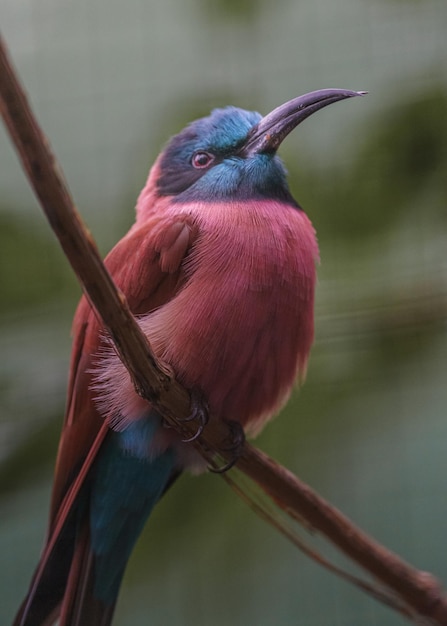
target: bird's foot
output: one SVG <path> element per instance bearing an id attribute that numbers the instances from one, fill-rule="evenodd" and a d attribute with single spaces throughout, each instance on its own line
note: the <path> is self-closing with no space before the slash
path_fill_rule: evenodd
<path id="1" fill-rule="evenodd" d="M 217 467 L 209 466 L 208 468 L 210 472 L 221 474 L 226 472 L 232 468 L 238 461 L 242 454 L 245 442 L 245 434 L 243 428 L 240 423 L 232 420 L 225 421 L 228 425 L 230 432 L 228 439 L 228 445 L 222 447 L 222 451 L 231 452 L 231 458 L 226 464 L 221 467 Z"/>
<path id="2" fill-rule="evenodd" d="M 199 438 L 209 420 L 209 410 L 208 405 L 204 397 L 200 391 L 194 388 L 191 392 L 191 412 L 188 417 L 177 420 L 181 423 L 188 423 L 192 421 L 198 421 L 198 426 L 197 431 L 191 436 L 182 440 L 184 444 L 194 441 Z"/>

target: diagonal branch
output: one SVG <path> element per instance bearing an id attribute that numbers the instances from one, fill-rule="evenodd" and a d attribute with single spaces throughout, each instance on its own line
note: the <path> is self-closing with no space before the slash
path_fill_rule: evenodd
<path id="1" fill-rule="evenodd" d="M 9 59 L 5 45 L 0 36 L 0 110 L 30 182 L 53 229 L 87 296 L 108 329 L 121 358 L 129 371 L 138 392 L 152 403 L 174 427 L 180 427 L 176 419 L 187 417 L 190 411 L 190 395 L 156 359 L 146 339 L 132 315 L 123 294 L 118 291 L 102 262 L 95 243 L 79 217 L 50 147 L 35 118 Z M 301 519 L 318 531 L 386 587 L 413 614 L 426 623 L 442 625 L 447 623 L 447 600 L 435 578 L 427 573 L 418 571 L 369 537 L 342 514 L 286 469 L 246 442 L 237 467 L 261 488 L 273 503 L 294 519 Z M 228 433 L 226 424 L 212 419 L 197 443 L 202 453 L 208 459 L 216 449 L 225 458 L 221 445 Z"/>

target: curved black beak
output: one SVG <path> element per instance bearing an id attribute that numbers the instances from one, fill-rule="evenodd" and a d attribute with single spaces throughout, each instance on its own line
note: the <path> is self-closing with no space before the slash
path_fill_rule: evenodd
<path id="1" fill-rule="evenodd" d="M 365 91 L 354 91 L 338 89 L 323 89 L 308 93 L 293 99 L 281 105 L 264 117 L 260 121 L 252 130 L 240 151 L 241 156 L 247 157 L 254 154 L 267 153 L 274 153 L 288 134 L 298 125 L 315 112 L 335 102 L 352 97 L 366 95 Z"/>

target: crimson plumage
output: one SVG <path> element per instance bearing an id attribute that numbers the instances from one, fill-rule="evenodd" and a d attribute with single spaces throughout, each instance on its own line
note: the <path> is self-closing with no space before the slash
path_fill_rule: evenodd
<path id="1" fill-rule="evenodd" d="M 173 369 L 178 380 L 188 388 L 200 390 L 209 403 L 211 418 L 237 421 L 248 434 L 256 434 L 287 400 L 296 379 L 303 380 L 314 333 L 313 308 L 318 248 L 312 224 L 288 191 L 285 168 L 275 152 L 283 139 L 301 121 L 324 106 L 359 93 L 341 90 L 320 90 L 291 100 L 264 117 L 230 106 L 194 122 L 172 139 L 155 163 L 137 203 L 137 222 L 106 258 L 107 267 L 146 334 L 156 355 Z M 184 468 L 203 466 L 196 453 L 174 431 L 161 428 L 161 416 L 134 391 L 128 374 L 110 345 L 100 321 L 84 296 L 77 310 L 73 325 L 73 345 L 66 414 L 59 447 L 46 543 L 29 591 L 15 621 L 16 626 L 47 626 L 60 614 L 60 626 L 105 626 L 110 625 L 124 567 L 152 507 Z"/>

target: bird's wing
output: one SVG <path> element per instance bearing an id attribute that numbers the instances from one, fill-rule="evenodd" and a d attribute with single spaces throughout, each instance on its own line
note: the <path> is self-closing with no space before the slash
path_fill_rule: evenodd
<path id="1" fill-rule="evenodd" d="M 104 333 L 101 321 L 84 296 L 81 300 L 75 315 L 73 326 L 73 343 L 65 420 L 60 440 L 55 472 L 47 540 L 29 590 L 15 623 L 21 625 L 20 616 L 27 613 L 40 586 L 40 582 L 48 575 L 47 565 L 54 564 L 53 553 L 85 480 L 109 429 L 96 410 L 91 389 L 91 368 L 94 364 Z M 115 282 L 127 299 L 133 314 L 147 313 L 172 299 L 184 280 L 182 262 L 193 244 L 197 231 L 188 218 L 154 217 L 140 227 L 135 227 L 115 246 L 106 259 L 105 263 Z M 42 610 L 47 616 L 49 607 L 46 601 Z"/>
<path id="2" fill-rule="evenodd" d="M 141 227 L 131 230 L 113 249 L 107 257 L 105 263 L 115 282 L 126 297 L 131 311 L 137 315 L 147 313 L 172 299 L 183 280 L 181 264 L 195 238 L 195 230 L 188 220 L 171 218 L 153 218 Z M 65 421 L 59 447 L 52 501 L 52 520 L 75 475 L 79 473 L 86 459 L 94 460 L 88 457 L 89 452 L 94 456 L 108 430 L 95 408 L 92 396 L 90 371 L 97 356 L 102 337 L 102 323 L 84 296 L 79 305 L 73 323 L 73 346 Z"/>
<path id="3" fill-rule="evenodd" d="M 70 494 L 70 504 L 78 491 L 84 476 L 94 458 L 108 430 L 107 426 L 96 410 L 91 387 L 92 379 L 91 369 L 95 363 L 103 336 L 102 323 L 84 295 L 75 314 L 73 325 L 73 343 L 65 419 L 58 450 L 50 516 L 50 529 L 58 516 L 62 500 Z M 183 282 L 182 261 L 193 243 L 196 233 L 195 227 L 186 219 L 165 218 L 153 218 L 142 226 L 131 230 L 113 249 L 106 258 L 105 263 L 114 281 L 126 297 L 131 311 L 136 315 L 145 314 L 171 300 Z"/>

